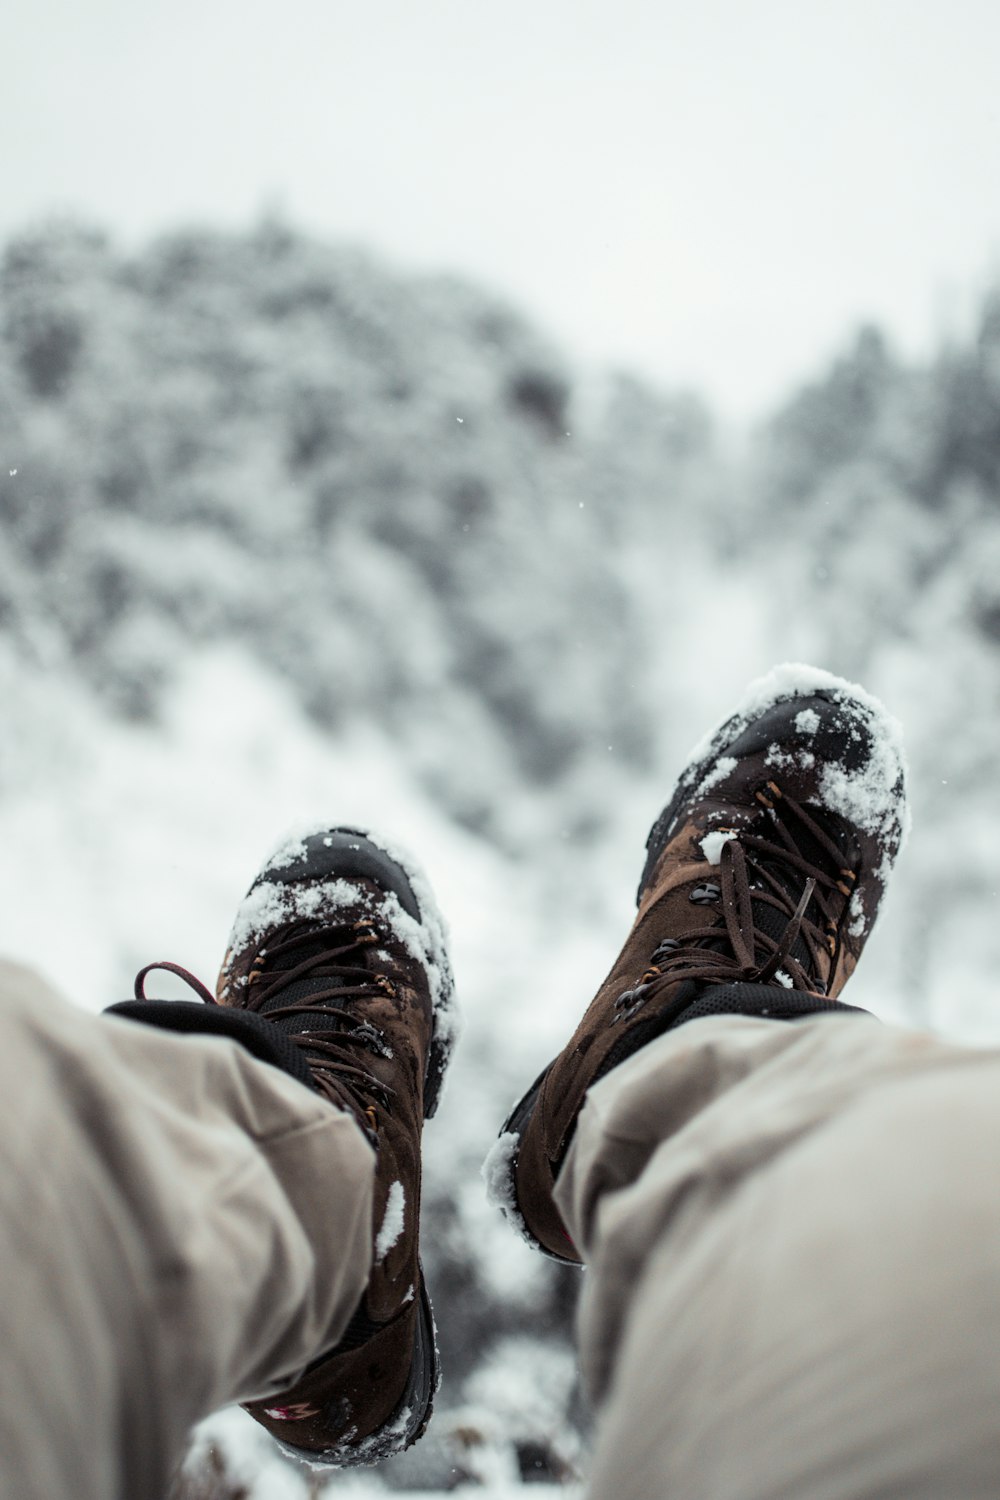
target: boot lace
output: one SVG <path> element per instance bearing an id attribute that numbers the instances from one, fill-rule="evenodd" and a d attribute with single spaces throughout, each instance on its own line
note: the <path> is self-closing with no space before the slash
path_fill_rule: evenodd
<path id="1" fill-rule="evenodd" d="M 376 1078 L 357 1056 L 359 1052 L 391 1059 L 392 1050 L 383 1031 L 346 1007 L 348 1003 L 396 995 L 395 983 L 387 974 L 373 972 L 357 959 L 380 939 L 372 924 L 363 919 L 340 929 L 324 928 L 321 934 L 307 925 L 290 927 L 258 953 L 250 972 L 240 1008 L 265 1014 L 268 1021 L 314 1014 L 324 1019 L 321 1029 L 282 1030 L 290 1040 L 305 1051 L 316 1089 L 340 1107 L 347 1107 L 373 1133 L 378 1127 L 378 1105 L 390 1111 L 396 1091 Z M 207 1004 L 218 1005 L 215 995 L 187 969 L 168 961 L 157 961 L 138 971 L 134 987 L 135 999 L 146 999 L 145 980 L 150 971 L 163 970 L 177 975 Z M 304 981 L 312 981 L 310 990 L 276 1006 L 272 1002 Z"/>
<path id="2" fill-rule="evenodd" d="M 802 805 L 784 793 L 772 780 L 756 796 L 767 812 L 747 829 L 720 828 L 714 831 L 729 835 L 721 847 L 717 881 L 705 881 L 691 892 L 692 901 L 721 908 L 723 919 L 686 932 L 680 939 L 666 938 L 658 945 L 637 985 L 619 996 L 615 1005 L 624 1018 L 667 987 L 689 979 L 703 984 L 772 983 L 779 972 L 793 989 L 822 994 L 826 988 L 819 976 L 819 955 L 836 956 L 842 899 L 852 894 L 857 878 L 834 841 Z M 773 909 L 785 923 L 768 922 L 778 936 L 761 927 L 764 909 Z M 803 842 L 830 861 L 819 864 L 802 853 Z M 799 940 L 809 957 L 805 962 L 792 951 Z"/>

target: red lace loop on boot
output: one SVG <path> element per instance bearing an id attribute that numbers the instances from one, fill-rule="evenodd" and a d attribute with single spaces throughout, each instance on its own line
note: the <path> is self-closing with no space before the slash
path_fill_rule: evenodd
<path id="1" fill-rule="evenodd" d="M 150 972 L 161 970 L 173 973 L 189 985 L 204 1003 L 218 1005 L 216 997 L 197 977 L 181 966 L 171 961 L 156 961 L 147 965 L 137 973 L 134 983 L 134 995 L 137 1000 L 144 1000 L 150 998 L 145 993 L 145 979 Z"/>

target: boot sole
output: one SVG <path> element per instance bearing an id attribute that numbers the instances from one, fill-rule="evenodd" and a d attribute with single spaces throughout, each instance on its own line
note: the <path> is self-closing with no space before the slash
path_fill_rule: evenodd
<path id="1" fill-rule="evenodd" d="M 501 1209 L 508 1221 L 531 1246 L 558 1263 L 580 1268 L 580 1260 L 561 1255 L 540 1242 L 531 1232 L 520 1210 L 517 1197 L 516 1174 L 519 1151 L 516 1145 L 510 1153 L 507 1175 L 507 1192 Z M 541 1089 L 551 1065 L 543 1070 L 529 1090 L 514 1107 L 503 1126 L 500 1135 L 514 1134 L 520 1140 L 530 1121 Z"/>
<path id="2" fill-rule="evenodd" d="M 324 1465 L 333 1468 L 357 1468 L 369 1466 L 398 1454 L 422 1438 L 432 1414 L 434 1398 L 440 1383 L 440 1374 L 435 1321 L 421 1266 L 420 1271 L 421 1287 L 413 1355 L 406 1386 L 392 1414 L 381 1428 L 358 1444 L 322 1450 L 300 1448 L 280 1439 L 274 1440 L 289 1457 L 316 1465 Z"/>

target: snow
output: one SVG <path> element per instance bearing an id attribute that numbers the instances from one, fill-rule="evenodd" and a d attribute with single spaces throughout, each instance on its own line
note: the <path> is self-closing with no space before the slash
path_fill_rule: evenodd
<path id="1" fill-rule="evenodd" d="M 811 751 L 799 749 L 785 749 L 776 742 L 768 747 L 764 760 L 765 766 L 778 770 L 811 769 L 816 765 L 816 757 Z"/>
<path id="2" fill-rule="evenodd" d="M 712 865 L 717 865 L 721 862 L 722 847 L 736 836 L 734 831 L 728 830 L 716 830 L 708 833 L 700 842 L 700 847 L 708 863 Z"/>
<path id="3" fill-rule="evenodd" d="M 857 767 L 830 760 L 822 766 L 818 779 L 819 805 L 846 818 L 882 841 L 885 849 L 877 874 L 884 887 L 907 835 L 911 816 L 908 800 L 901 790 L 905 785 L 907 765 L 900 724 L 868 690 L 822 669 L 795 662 L 778 665 L 751 683 L 725 720 L 701 739 L 690 753 L 691 768 L 720 752 L 774 704 L 823 691 L 844 710 L 849 733 L 860 742 L 863 725 L 869 741 L 869 753 Z M 815 766 L 814 752 L 775 743 L 768 747 L 764 763 L 777 769 Z M 802 733 L 814 734 L 820 725 L 816 711 L 804 708 L 793 719 Z M 700 792 L 716 773 L 724 755 L 698 786 Z"/>
<path id="4" fill-rule="evenodd" d="M 824 669 L 799 662 L 786 662 L 773 667 L 766 673 L 752 680 L 727 714 L 745 724 L 760 716 L 776 702 L 810 695 L 821 690 L 830 693 L 836 701 L 852 700 L 866 709 L 871 720 L 877 723 L 891 742 L 895 756 L 902 761 L 902 731 L 898 721 L 888 714 L 881 701 L 866 689 Z M 710 751 L 718 729 L 714 729 L 702 736 L 689 753 L 688 760 L 693 763 L 702 760 Z"/>
<path id="5" fill-rule="evenodd" d="M 404 1407 L 398 1412 L 393 1420 L 370 1438 L 350 1442 L 350 1452 L 354 1463 L 375 1462 L 399 1440 L 403 1437 L 411 1421 L 412 1411 L 411 1407 Z M 302 1468 L 322 1477 L 328 1477 L 332 1468 L 329 1462 L 313 1462 L 295 1455 Z M 345 1439 L 355 1437 L 355 1429 L 345 1435 Z"/>
<path id="6" fill-rule="evenodd" d="M 449 938 L 447 925 L 429 879 L 419 859 L 392 834 L 377 829 L 367 819 L 361 827 L 353 820 L 346 825 L 371 840 L 405 871 L 420 912 L 419 923 L 404 910 L 393 892 L 371 909 L 412 957 L 427 970 L 437 1032 L 450 1050 L 460 1034 L 460 1018 L 454 997 L 454 986 L 448 958 Z M 336 910 L 357 902 L 354 885 L 345 881 L 327 881 L 305 887 L 261 880 L 243 901 L 231 932 L 229 947 L 237 950 L 278 921 L 312 917 L 320 909 Z M 298 820 L 295 826 L 286 830 L 273 852 L 264 861 L 262 871 L 282 869 L 306 857 L 306 840 L 321 827 L 345 826 L 332 809 L 327 819 Z"/>
<path id="7" fill-rule="evenodd" d="M 422 919 L 418 921 L 405 911 L 394 891 L 369 905 L 378 926 L 389 931 L 427 972 L 437 1034 L 450 1051 L 461 1030 L 448 954 L 447 929 L 428 879 L 416 859 L 392 840 L 369 828 L 364 833 L 406 871 Z M 228 949 L 234 953 L 260 938 L 269 928 L 295 920 L 313 919 L 320 913 L 332 913 L 358 905 L 357 887 L 348 880 L 327 880 L 306 884 L 260 880 L 242 901 L 229 937 Z M 264 862 L 263 870 L 280 869 L 305 857 L 305 838 L 319 827 L 336 825 L 332 817 L 285 836 L 274 853 Z"/>
<path id="8" fill-rule="evenodd" d="M 398 1242 L 404 1231 L 405 1192 L 402 1183 L 397 1180 L 390 1185 L 383 1220 L 375 1241 L 374 1253 L 376 1262 L 382 1262 L 390 1250 Z"/>
<path id="9" fill-rule="evenodd" d="M 850 771 L 833 762 L 823 765 L 819 779 L 821 801 L 826 808 L 841 815 L 872 834 L 888 836 L 901 813 L 898 786 L 901 762 L 891 746 L 877 744 L 861 772 Z M 910 826 L 908 817 L 904 826 Z"/>
<path id="10" fill-rule="evenodd" d="M 306 885 L 263 881 L 255 886 L 242 902 L 230 934 L 228 948 L 236 952 L 255 942 L 271 928 L 294 921 L 315 918 L 318 913 L 345 910 L 358 903 L 357 887 L 346 879 Z M 284 862 L 283 858 L 269 860 L 267 865 L 274 866 Z"/>
<path id="11" fill-rule="evenodd" d="M 705 796 L 709 791 L 728 777 L 737 768 L 737 762 L 735 758 L 723 755 L 718 757 L 714 762 L 712 766 L 699 783 L 696 794 L 699 798 Z"/>
<path id="12" fill-rule="evenodd" d="M 513 1190 L 512 1175 L 513 1159 L 517 1150 L 520 1138 L 516 1132 L 504 1132 L 499 1135 L 486 1156 L 481 1169 L 488 1202 L 499 1209 L 516 1215 L 516 1203 Z"/>
<path id="13" fill-rule="evenodd" d="M 265 1430 L 236 1407 L 212 1415 L 195 1430 L 183 1470 L 194 1482 L 205 1466 L 209 1451 L 213 1446 L 222 1454 L 227 1472 L 234 1482 L 245 1488 L 246 1500 L 307 1500 L 307 1488 L 300 1471 L 290 1466 Z"/>
<path id="14" fill-rule="evenodd" d="M 263 864 L 261 873 L 293 866 L 307 857 L 306 840 L 311 829 L 301 832 L 288 832 Z"/>
<path id="15" fill-rule="evenodd" d="M 460 1036 L 461 1023 L 459 1010 L 454 995 L 454 984 L 449 956 L 450 937 L 447 924 L 423 866 L 414 854 L 394 836 L 370 829 L 370 838 L 405 871 L 422 919 L 418 922 L 405 912 L 394 897 L 390 901 L 387 916 L 395 936 L 402 942 L 408 953 L 425 967 L 428 975 L 435 1018 L 435 1033 L 450 1052 Z"/>

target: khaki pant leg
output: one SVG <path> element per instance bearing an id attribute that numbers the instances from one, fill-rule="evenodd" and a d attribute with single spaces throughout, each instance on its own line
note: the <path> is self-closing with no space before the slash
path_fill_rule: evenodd
<path id="1" fill-rule="evenodd" d="M 353 1120 L 291 1078 L 223 1038 L 174 1035 L 119 1018 L 91 1016 L 67 1004 L 27 970 L 1 964 L 0 977 L 0 1493 L 5 1500 L 160 1500 L 192 1423 L 223 1403 L 280 1390 L 314 1357 L 336 1341 L 367 1284 L 371 1250 L 373 1152 Z"/>
<path id="2" fill-rule="evenodd" d="M 561 1210 L 589 1264 L 579 1326 L 584 1370 L 599 1411 L 591 1491 L 599 1500 L 994 1500 L 1000 1492 L 1000 1051 L 969 1049 L 851 1015 L 828 1015 L 790 1024 L 733 1016 L 692 1021 L 645 1048 L 592 1089 L 556 1190 Z"/>

